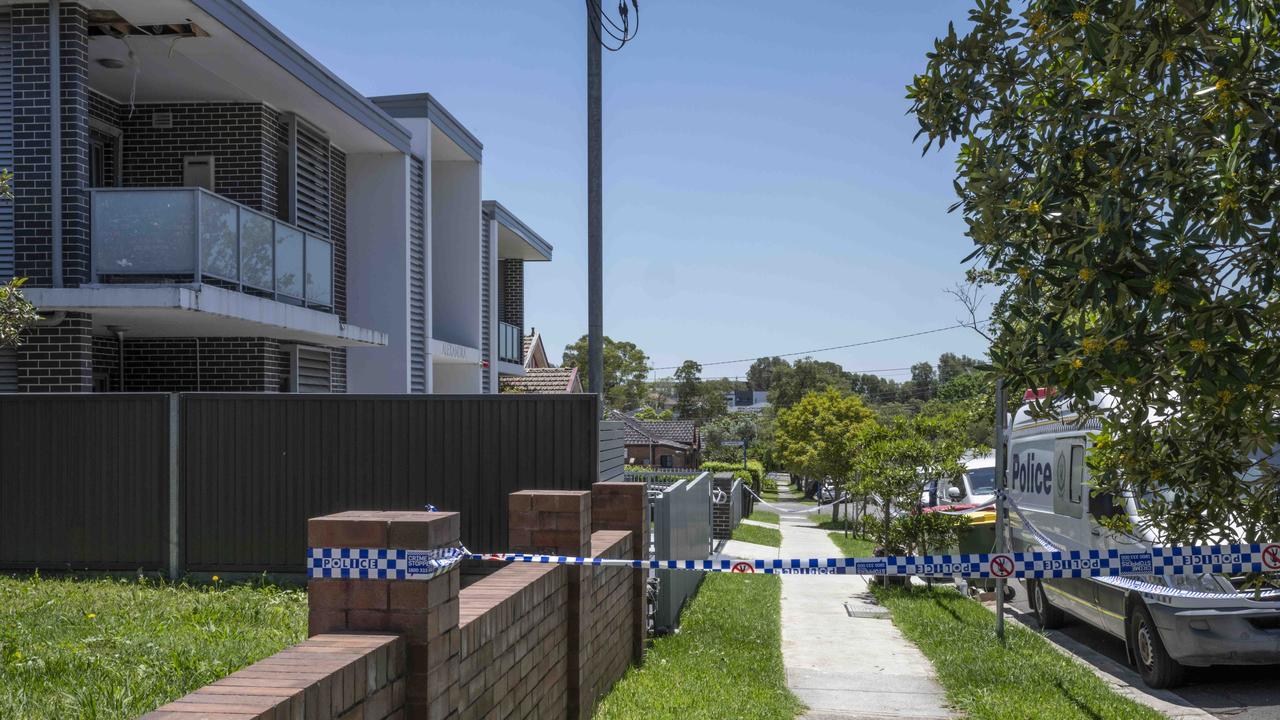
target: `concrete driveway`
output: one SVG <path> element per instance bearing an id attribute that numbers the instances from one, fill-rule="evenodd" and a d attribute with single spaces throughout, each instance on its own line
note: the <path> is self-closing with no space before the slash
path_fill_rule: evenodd
<path id="1" fill-rule="evenodd" d="M 1137 673 L 1129 668 L 1126 661 L 1124 643 L 1119 639 L 1074 619 L 1067 627 L 1045 634 L 1049 639 L 1078 657 L 1132 686 L 1135 691 L 1177 706 L 1185 705 L 1189 712 L 1185 716 L 1201 715 L 1193 710 L 1202 710 L 1215 717 L 1236 720 L 1280 720 L 1280 666 L 1227 666 L 1208 668 L 1194 668 L 1189 671 L 1187 684 L 1172 691 L 1152 691 L 1144 685 Z M 1038 629 L 1028 606 L 1025 590 L 1020 583 L 1015 583 L 1019 592 L 1012 606 L 1030 627 Z M 1167 713 L 1177 716 L 1178 712 L 1165 709 Z"/>

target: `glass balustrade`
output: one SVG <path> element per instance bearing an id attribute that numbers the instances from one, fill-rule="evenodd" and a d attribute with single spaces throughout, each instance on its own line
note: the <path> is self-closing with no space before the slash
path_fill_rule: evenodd
<path id="1" fill-rule="evenodd" d="M 333 249 L 330 241 L 201 188 L 102 188 L 92 190 L 92 251 L 94 272 L 98 283 L 203 282 L 214 279 L 290 301 L 327 308 L 333 305 Z"/>

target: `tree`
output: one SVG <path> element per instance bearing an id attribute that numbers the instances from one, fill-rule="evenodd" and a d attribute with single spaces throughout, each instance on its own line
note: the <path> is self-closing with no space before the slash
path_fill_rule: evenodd
<path id="1" fill-rule="evenodd" d="M 763 357 L 756 360 L 749 368 L 746 376 L 749 389 L 756 391 L 769 391 L 772 386 L 775 372 L 782 367 L 791 367 L 786 360 L 776 357 Z"/>
<path id="2" fill-rule="evenodd" d="M 797 361 L 791 366 L 780 365 L 774 368 L 769 402 L 777 407 L 782 408 L 789 407 L 799 401 L 806 394 L 831 387 L 846 391 L 850 389 L 849 375 L 843 371 L 841 366 L 833 362 L 819 361 L 807 357 Z"/>
<path id="3" fill-rule="evenodd" d="M 664 409 L 659 411 L 649 405 L 642 405 L 639 410 L 635 412 L 634 417 L 639 420 L 652 421 L 665 421 L 673 419 L 674 415 L 671 409 Z"/>
<path id="4" fill-rule="evenodd" d="M 911 385 L 917 399 L 926 400 L 932 398 L 937 384 L 933 367 L 929 362 L 921 362 L 911 365 Z"/>
<path id="5" fill-rule="evenodd" d="M 742 447 L 724 446 L 725 441 L 739 441 L 747 443 L 748 449 L 754 446 L 758 433 L 759 418 L 755 413 L 741 412 L 737 413 L 727 413 L 699 427 L 703 450 L 703 460 L 708 461 L 741 462 L 743 455 Z"/>
<path id="6" fill-rule="evenodd" d="M 973 372 L 978 364 L 977 360 L 963 355 L 959 356 L 953 353 L 946 352 L 940 355 L 937 365 L 937 386 L 943 386 L 960 376 Z"/>
<path id="7" fill-rule="evenodd" d="M 628 410 L 638 407 L 645 394 L 645 380 L 648 370 L 648 356 L 632 342 L 616 341 L 606 336 L 604 340 L 603 364 L 605 377 L 602 385 L 606 404 L 611 409 Z M 565 367 L 576 367 L 584 386 L 589 385 L 588 368 L 588 339 L 585 334 L 576 342 L 565 347 L 562 363 Z"/>
<path id="8" fill-rule="evenodd" d="M 854 449 L 852 469 L 857 478 L 848 486 L 852 495 L 874 499 L 881 516 L 877 534 L 878 544 L 888 553 L 922 554 L 948 546 L 961 522 L 944 515 L 934 518 L 921 513 L 920 502 L 925 483 L 931 479 L 958 476 L 963 469 L 959 461 L 972 445 L 967 441 L 963 417 L 955 412 L 918 414 L 864 427 L 852 441 Z M 907 511 L 895 520 L 896 511 Z"/>
<path id="9" fill-rule="evenodd" d="M 701 365 L 691 360 L 686 360 L 674 373 L 676 400 L 675 412 L 682 418 L 697 416 L 702 393 Z"/>
<path id="10" fill-rule="evenodd" d="M 854 461 L 854 442 L 864 426 L 874 423 L 874 413 L 866 407 L 858 396 L 843 393 L 832 387 L 822 391 L 808 393 L 790 407 L 778 410 L 774 431 L 775 455 L 780 465 L 812 479 L 830 478 L 837 482 L 849 481 Z"/>
<path id="11" fill-rule="evenodd" d="M 971 277 L 1000 289 L 994 311 L 992 363 L 1013 387 L 1055 387 L 1055 401 L 1038 402 L 1035 412 L 1048 413 L 1056 400 L 1103 424 L 1090 463 L 1093 480 L 1102 490 L 1133 492 L 1142 521 L 1167 542 L 1215 542 L 1229 538 L 1262 541 L 1280 532 L 1276 469 L 1263 462 L 1245 479 L 1253 458 L 1271 454 L 1280 440 L 1280 315 L 1272 304 L 1278 285 L 1280 225 L 1275 222 L 1280 170 L 1280 11 L 1274 3 L 1247 0 L 1084 3 L 1032 0 L 1020 15 L 1001 0 L 977 3 L 964 35 L 950 27 L 929 55 L 927 67 L 907 88 L 926 148 L 958 141 L 956 192 L 973 244 Z M 1115 399 L 1105 412 L 1089 403 L 1102 390 Z"/>
<path id="12" fill-rule="evenodd" d="M 23 331 L 39 319 L 34 307 L 22 296 L 20 289 L 26 278 L 16 278 L 0 286 L 0 349 L 16 346 Z"/>

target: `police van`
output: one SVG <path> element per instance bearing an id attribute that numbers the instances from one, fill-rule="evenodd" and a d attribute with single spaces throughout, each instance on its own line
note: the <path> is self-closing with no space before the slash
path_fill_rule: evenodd
<path id="1" fill-rule="evenodd" d="M 1130 658 L 1150 687 L 1161 688 L 1180 685 L 1188 666 L 1267 664 L 1280 663 L 1280 594 L 1268 594 L 1257 600 L 1252 593 L 1237 593 L 1231 578 L 1207 573 L 1198 576 L 1182 575 L 1135 578 L 1069 578 L 1026 581 L 1030 605 L 1044 629 L 1058 628 L 1073 617 L 1123 639 Z M 1025 404 L 1016 414 L 1008 436 L 1006 487 L 1009 497 L 1022 512 L 1009 512 L 1010 540 L 1013 551 L 1099 549 L 1131 552 L 1148 550 L 1156 539 L 1148 531 L 1122 535 L 1104 528 L 1098 520 L 1117 513 L 1129 516 L 1135 529 L 1140 527 L 1134 498 L 1092 492 L 1086 460 L 1094 433 L 1101 428 L 1096 419 L 1079 423 L 1072 412 L 1048 419 L 1032 418 Z M 1110 396 L 1098 395 L 1093 403 L 1104 408 L 1112 403 Z"/>

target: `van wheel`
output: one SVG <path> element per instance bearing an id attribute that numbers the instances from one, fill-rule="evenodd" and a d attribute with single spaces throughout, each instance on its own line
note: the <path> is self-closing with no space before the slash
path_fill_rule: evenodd
<path id="1" fill-rule="evenodd" d="M 1140 674 L 1147 685 L 1156 689 L 1172 688 L 1182 684 L 1185 677 L 1185 667 L 1172 658 L 1167 652 L 1151 615 L 1145 604 L 1138 602 L 1133 608 L 1127 623 L 1128 640 Z"/>
<path id="2" fill-rule="evenodd" d="M 1030 603 L 1041 628 L 1047 630 L 1057 629 L 1066 625 L 1067 617 L 1064 611 L 1052 605 L 1048 599 L 1041 581 L 1029 581 L 1028 594 Z"/>

